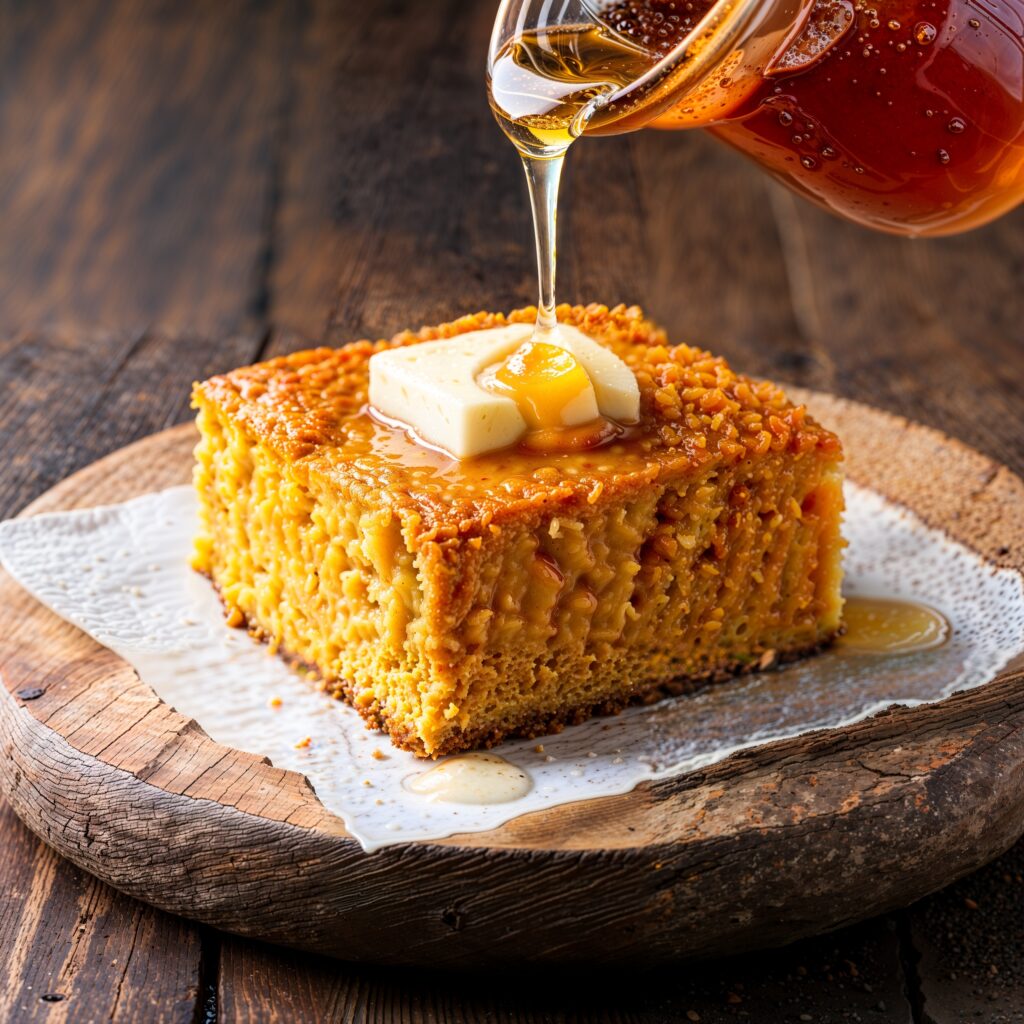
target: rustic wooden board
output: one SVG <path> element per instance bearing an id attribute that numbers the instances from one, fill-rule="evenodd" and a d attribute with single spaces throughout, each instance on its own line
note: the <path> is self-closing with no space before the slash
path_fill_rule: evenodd
<path id="1" fill-rule="evenodd" d="M 13 840 L 8 848 L 10 888 L 0 888 L 0 948 L 6 952 L 0 964 L 0 1020 L 29 1024 L 41 1021 L 136 1020 L 154 1024 L 190 1024 L 194 1019 L 201 954 L 199 935 L 187 922 L 138 904 L 81 872 L 23 830 L 7 805 L 0 803 L 0 829 Z"/>
<path id="2" fill-rule="evenodd" d="M 219 744 L 156 697 L 126 663 L 41 607 L 4 576 L 0 579 L 0 785 L 21 818 L 60 853 L 116 887 L 151 904 L 238 933 L 350 959 L 438 966 L 523 961 L 646 963 L 775 945 L 842 925 L 909 902 L 952 881 L 1006 849 L 1024 829 L 1024 677 L 1021 660 L 983 687 L 922 708 L 894 708 L 866 722 L 747 750 L 705 771 L 640 787 L 632 793 L 524 816 L 493 832 L 393 847 L 367 856 L 317 800 L 306 779 Z M 811 405 L 847 442 L 850 476 L 907 505 L 999 566 L 1024 567 L 1023 483 L 1008 470 L 936 432 L 841 399 L 812 394 Z M 38 500 L 29 511 L 87 506 L 187 480 L 193 432 L 187 424 L 139 442 L 71 477 Z"/>

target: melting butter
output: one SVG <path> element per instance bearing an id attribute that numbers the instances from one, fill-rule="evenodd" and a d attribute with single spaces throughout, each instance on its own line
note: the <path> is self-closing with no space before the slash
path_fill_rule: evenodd
<path id="1" fill-rule="evenodd" d="M 478 752 L 447 758 L 426 771 L 406 779 L 404 785 L 407 790 L 434 802 L 480 805 L 507 803 L 526 796 L 532 788 L 532 781 L 529 775 L 500 756 L 488 753 Z"/>
<path id="2" fill-rule="evenodd" d="M 887 655 L 903 654 L 934 649 L 945 643 L 951 633 L 949 623 L 941 613 L 926 605 L 915 602 L 887 598 L 854 596 L 846 600 L 843 617 L 847 632 L 837 640 L 836 647 L 847 652 Z"/>
<path id="3" fill-rule="evenodd" d="M 530 427 L 535 430 L 578 426 L 598 420 L 599 412 L 595 390 L 586 370 L 571 352 L 559 346 L 529 339 L 502 363 L 487 369 L 478 382 L 485 390 L 511 398 Z"/>
<path id="4" fill-rule="evenodd" d="M 402 426 L 414 437 L 460 460 L 515 445 L 526 436 L 530 426 L 519 405 L 508 393 L 497 393 L 481 386 L 480 379 L 485 370 L 496 369 L 534 335 L 532 324 L 515 323 L 408 346 L 386 349 L 373 355 L 369 362 L 369 402 L 371 410 L 385 423 Z M 553 401 L 558 425 L 571 426 L 594 420 L 599 415 L 624 426 L 639 422 L 639 386 L 633 371 L 617 354 L 570 325 L 562 324 L 543 340 L 543 351 L 554 349 L 567 352 L 568 378 L 569 389 Z M 519 380 L 533 394 L 552 382 L 540 371 L 536 380 Z M 550 358 L 534 369 L 552 368 Z M 541 427 L 552 417 L 540 415 Z M 526 409 L 532 410 L 535 403 L 525 402 Z"/>

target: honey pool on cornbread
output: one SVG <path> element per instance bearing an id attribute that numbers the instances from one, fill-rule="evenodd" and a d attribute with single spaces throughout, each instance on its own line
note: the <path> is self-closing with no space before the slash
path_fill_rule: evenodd
<path id="1" fill-rule="evenodd" d="M 516 447 L 462 461 L 447 458 L 366 413 L 368 362 L 375 352 L 514 323 L 532 323 L 536 311 L 478 315 L 381 342 L 299 353 L 209 380 L 194 390 L 201 432 L 195 476 L 202 517 L 194 564 L 213 579 L 231 616 L 290 656 L 316 668 L 329 688 L 407 749 L 430 756 L 491 744 L 508 735 L 536 735 L 628 702 L 813 651 L 835 636 L 840 627 L 841 483 L 839 441 L 771 383 L 750 381 L 702 349 L 674 345 L 635 308 L 560 307 L 558 317 L 617 354 L 635 373 L 641 396 L 641 420 L 631 434 L 596 449 L 543 454 Z"/>

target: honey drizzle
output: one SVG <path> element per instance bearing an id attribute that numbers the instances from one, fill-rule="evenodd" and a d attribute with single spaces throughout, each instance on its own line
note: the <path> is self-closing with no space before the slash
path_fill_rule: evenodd
<path id="1" fill-rule="evenodd" d="M 611 94 L 635 81 L 656 62 L 653 54 L 621 38 L 605 25 L 562 27 L 526 32 L 513 41 L 497 56 L 488 80 L 488 96 L 497 121 L 522 158 L 530 195 L 536 241 L 539 295 L 534 339 L 542 340 L 558 326 L 555 315 L 556 244 L 558 192 L 565 154 L 573 141 L 580 136 Z"/>

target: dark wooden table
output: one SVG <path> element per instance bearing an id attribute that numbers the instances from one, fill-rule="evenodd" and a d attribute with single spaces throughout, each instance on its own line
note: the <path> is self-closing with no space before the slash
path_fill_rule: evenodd
<path id="1" fill-rule="evenodd" d="M 483 58 L 495 0 L 391 0 L 288 3 L 0 0 L 0 515 L 11 514 L 70 472 L 136 438 L 187 419 L 190 381 L 300 345 L 382 335 L 465 311 L 520 306 L 534 297 L 533 246 L 518 162 L 490 118 L 483 95 Z M 352 967 L 217 934 L 131 901 L 61 861 L 0 804 L 0 1016 L 8 1020 L 378 1020 L 883 1021 L 943 1024 L 1024 1019 L 1024 842 L 990 866 L 902 913 L 783 951 L 646 975 L 440 974 Z M 929 422 L 1024 472 L 1024 210 L 965 237 L 923 244 L 877 236 L 836 221 L 771 186 L 755 169 L 701 135 L 643 134 L 581 145 L 571 158 L 562 223 L 560 294 L 567 301 L 640 302 L 678 338 L 712 345 L 746 369 L 854 397 Z"/>

